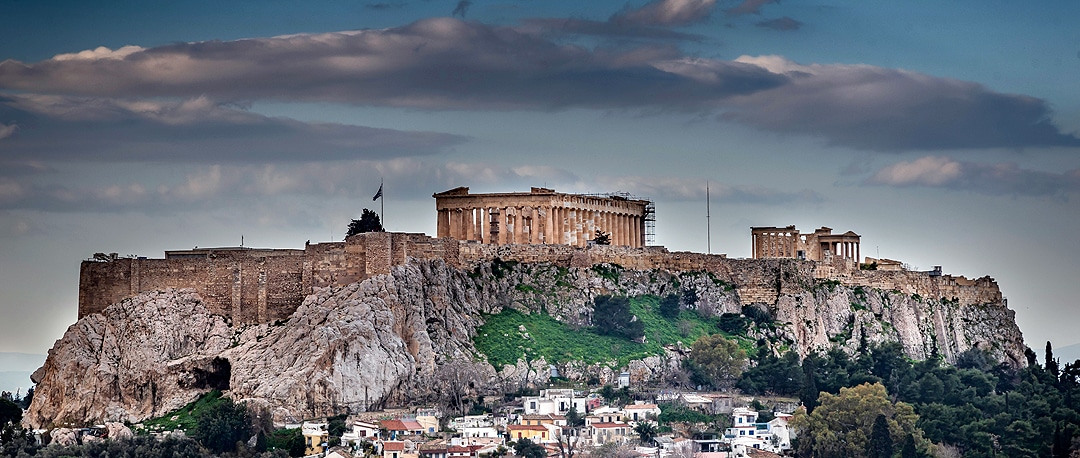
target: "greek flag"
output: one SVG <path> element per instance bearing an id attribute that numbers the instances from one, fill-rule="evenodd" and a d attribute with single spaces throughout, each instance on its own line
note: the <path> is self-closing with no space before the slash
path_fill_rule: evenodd
<path id="1" fill-rule="evenodd" d="M 381 184 L 380 187 L 377 193 L 374 195 L 373 200 L 374 201 L 378 200 L 379 198 L 383 196 L 383 188 Z"/>

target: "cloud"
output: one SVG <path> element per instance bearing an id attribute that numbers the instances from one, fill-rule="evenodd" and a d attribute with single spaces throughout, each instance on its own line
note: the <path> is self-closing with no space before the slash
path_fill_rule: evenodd
<path id="1" fill-rule="evenodd" d="M 1052 111 L 1045 101 L 1032 97 L 994 92 L 977 83 L 935 77 L 908 71 L 864 65 L 801 65 L 777 56 L 743 57 L 735 61 L 751 64 L 789 78 L 789 84 L 731 99 L 725 106 L 724 118 L 772 131 L 812 135 L 826 139 L 829 144 L 866 150 L 893 151 L 1064 146 L 1073 147 L 1080 146 L 1080 138 L 1062 132 L 1051 120 Z M 707 68 L 697 68 L 698 73 L 709 76 Z"/>
<path id="2" fill-rule="evenodd" d="M 666 27 L 683 26 L 702 21 L 708 18 L 717 0 L 654 0 L 639 8 L 619 13 L 612 17 L 610 22 L 632 24 L 646 26 L 662 26 Z"/>
<path id="3" fill-rule="evenodd" d="M 675 46 L 651 43 L 608 49 L 559 44 L 534 30 L 491 26 L 449 18 L 435 18 L 392 29 L 297 35 L 221 42 L 184 43 L 133 51 L 119 58 L 113 52 L 95 51 L 95 57 L 23 63 L 8 60 L 0 64 L 0 88 L 16 91 L 123 97 L 179 97 L 233 101 L 268 100 L 308 101 L 445 110 L 554 110 L 570 108 L 717 113 L 722 121 L 734 121 L 768 131 L 820 137 L 830 144 L 864 150 L 891 151 L 1080 146 L 1078 137 L 1061 132 L 1051 119 L 1052 113 L 1046 101 L 1021 95 L 997 93 L 975 83 L 868 65 L 797 64 L 778 56 L 744 56 L 734 61 L 689 58 Z M 285 132 L 326 130 L 343 141 L 355 137 L 370 139 L 372 132 L 345 135 L 342 130 L 365 128 L 306 124 L 265 118 L 256 123 L 233 122 L 253 131 L 266 126 L 260 147 L 290 146 L 273 139 L 271 125 L 286 127 Z M 227 120 L 256 115 L 232 108 L 215 114 Z M 568 28 L 616 26 L 570 21 Z M 428 145 L 454 143 L 443 137 Z M 131 108 L 119 106 L 120 113 L 132 112 Z M 4 142 L 20 137 L 19 131 Z"/>
<path id="4" fill-rule="evenodd" d="M 1080 191 L 1080 169 L 1075 169 L 1061 173 L 1056 173 L 1024 169 L 1013 163 L 983 164 L 958 160 L 939 156 L 925 156 L 909 162 L 900 162 L 881 168 L 863 182 L 864 185 L 903 187 L 921 187 L 960 190 L 992 195 L 1052 196 L 1061 197 Z"/>
<path id="5" fill-rule="evenodd" d="M 639 8 L 629 9 L 615 14 L 605 21 L 569 18 L 530 18 L 522 21 L 525 26 L 521 30 L 526 31 L 537 29 L 547 32 L 554 31 L 566 34 L 576 34 L 616 38 L 658 40 L 703 41 L 704 37 L 698 35 L 673 31 L 668 28 L 688 25 L 707 20 L 717 0 L 654 0 Z"/>
<path id="6" fill-rule="evenodd" d="M 760 10 L 765 5 L 772 3 L 778 3 L 778 0 L 743 0 L 739 5 L 724 10 L 726 14 L 737 16 L 737 15 L 756 14 L 761 14 Z"/>
<path id="7" fill-rule="evenodd" d="M 781 84 L 786 79 L 753 66 L 729 62 L 716 66 L 723 78 L 707 85 L 658 69 L 653 63 L 683 56 L 672 46 L 639 45 L 630 49 L 591 49 L 556 43 L 517 29 L 491 26 L 449 18 L 434 18 L 391 29 L 283 36 L 270 38 L 173 44 L 131 53 L 122 59 L 50 60 L 29 64 L 8 60 L 0 63 L 0 88 L 27 92 L 130 97 L 196 97 L 204 95 L 219 100 L 287 100 L 440 109 L 552 109 L 578 107 L 607 109 L 652 107 L 698 109 L 703 103 Z"/>
<path id="8" fill-rule="evenodd" d="M 3 148 L 0 152 L 0 172 L 9 163 L 72 161 L 155 161 L 159 162 L 308 161 L 374 158 L 437 154 L 465 141 L 464 137 L 432 132 L 413 132 L 329 123 L 306 123 L 286 118 L 267 117 L 202 97 L 177 101 L 107 99 L 33 95 L 0 95 L 0 119 L 17 119 L 22 128 L 3 140 Z"/>
<path id="9" fill-rule="evenodd" d="M 768 28 L 781 31 L 787 31 L 798 30 L 804 23 L 786 16 L 780 18 L 760 21 L 755 24 L 757 27 Z"/>
<path id="10" fill-rule="evenodd" d="M 580 192 L 589 192 L 587 186 L 600 186 L 607 192 L 616 191 L 624 191 L 639 197 L 654 199 L 681 201 L 706 199 L 706 184 L 703 180 L 680 177 L 626 176 L 600 176 L 577 184 L 576 189 Z M 817 203 L 825 200 L 819 193 L 809 190 L 797 191 L 793 192 L 758 186 L 728 185 L 714 183 L 709 185 L 708 193 L 711 201 L 718 204 L 782 205 L 792 203 Z"/>
<path id="11" fill-rule="evenodd" d="M 544 33 L 556 32 L 566 34 L 573 34 L 617 38 L 656 40 L 671 40 L 699 42 L 704 40 L 703 36 L 694 34 L 678 32 L 666 28 L 645 26 L 630 23 L 567 18 L 530 18 L 522 21 L 524 25 L 523 30 L 536 29 Z"/>
<path id="12" fill-rule="evenodd" d="M 15 133 L 15 129 L 20 128 L 14 124 L 5 124 L 0 121 L 0 140 L 11 136 Z"/>
<path id="13" fill-rule="evenodd" d="M 398 9 L 402 8 L 407 5 L 405 2 L 400 1 L 396 2 L 384 2 L 370 3 L 363 5 L 367 9 L 379 11 Z"/>
<path id="14" fill-rule="evenodd" d="M 397 199 L 424 200 L 434 192 L 468 185 L 476 192 L 504 191 L 508 189 L 526 190 L 531 186 L 547 185 L 563 192 L 590 193 L 625 192 L 642 197 L 664 200 L 702 200 L 706 197 L 704 181 L 679 177 L 580 175 L 566 169 L 544 165 L 501 166 L 484 163 L 456 162 L 440 163 L 418 158 L 397 158 L 383 160 L 264 164 L 226 164 L 182 168 L 163 175 L 159 169 L 137 174 L 137 178 L 90 185 L 41 184 L 28 177 L 0 177 L 0 210 L 25 210 L 55 212 L 134 212 L 162 214 L 264 205 L 284 199 L 327 198 L 339 197 L 366 200 L 375 192 L 381 179 L 385 180 L 386 188 Z M 792 192 L 756 186 L 720 185 L 713 183 L 711 197 L 715 203 L 772 205 L 821 202 L 821 195 L 807 190 Z M 181 179 L 170 178 L 179 172 Z"/>

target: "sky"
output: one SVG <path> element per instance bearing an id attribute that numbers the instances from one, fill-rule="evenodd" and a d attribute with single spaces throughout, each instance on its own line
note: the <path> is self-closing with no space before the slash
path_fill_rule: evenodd
<path id="1" fill-rule="evenodd" d="M 371 199 L 383 182 L 387 230 L 435 233 L 434 193 L 465 185 L 475 192 L 511 192 L 542 185 L 563 192 L 626 192 L 656 202 L 656 244 L 672 250 L 750 256 L 750 226 L 796 226 L 807 233 L 821 225 L 862 235 L 862 255 L 895 259 L 924 271 L 940 264 L 948 274 L 996 278 L 1030 347 L 1079 343 L 1080 245 L 1074 232 L 1080 222 L 1080 27 L 1080 1 L 869 2 L 852 0 L 636 0 L 632 1 L 444 0 L 99 2 L 0 0 L 0 352 L 45 353 L 76 319 L 79 263 L 99 252 L 162 258 L 164 250 L 240 245 L 283 248 L 343 238 L 349 220 L 380 204 Z"/>

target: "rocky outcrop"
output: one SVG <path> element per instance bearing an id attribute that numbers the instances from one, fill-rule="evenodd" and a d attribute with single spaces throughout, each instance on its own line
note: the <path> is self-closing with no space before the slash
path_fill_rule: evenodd
<path id="1" fill-rule="evenodd" d="M 693 291 L 695 308 L 703 315 L 738 313 L 747 305 L 766 311 L 771 324 L 751 328 L 751 336 L 804 354 L 836 345 L 854 352 L 864 343 L 899 341 L 909 356 L 920 359 L 936 353 L 950 360 L 971 347 L 983 348 L 1002 360 L 1023 365 L 1023 340 L 1003 300 L 981 302 L 965 299 L 925 298 L 896 289 L 878 289 L 816 278 L 812 268 L 791 269 L 781 262 L 746 264 L 758 270 L 718 274 L 697 271 L 633 270 L 605 264 L 588 267 L 562 267 L 546 263 L 480 262 L 466 269 L 453 269 L 440 260 L 413 260 L 384 274 L 341 287 L 318 289 L 285 321 L 234 327 L 227 318 L 212 313 L 192 290 L 173 290 L 140 294 L 80 319 L 50 351 L 46 364 L 34 374 L 39 384 L 25 423 L 35 427 L 108 421 L 135 422 L 175 410 L 213 388 L 227 391 L 231 397 L 268 407 L 279 422 L 435 399 L 443 384 L 439 368 L 447 362 L 483 360 L 471 342 L 484 314 L 510 307 L 529 313 L 545 313 L 574 326 L 590 324 L 590 301 L 598 294 L 653 295 Z M 608 382 L 624 370 L 635 380 L 661 379 L 677 369 L 686 347 L 674 347 L 621 368 L 603 364 L 564 363 L 558 370 L 563 377 L 597 376 Z M 480 364 L 475 375 L 494 388 L 547 380 L 550 365 L 541 360 L 498 368 Z"/>

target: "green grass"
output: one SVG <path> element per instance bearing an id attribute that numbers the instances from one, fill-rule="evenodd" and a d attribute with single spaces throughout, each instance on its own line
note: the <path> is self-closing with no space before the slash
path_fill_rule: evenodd
<path id="1" fill-rule="evenodd" d="M 177 410 L 158 418 L 148 420 L 143 423 L 147 430 L 151 430 L 170 431 L 178 429 L 188 431 L 194 428 L 199 414 L 206 409 L 223 401 L 222 392 L 215 390 L 201 396 L 199 399 Z"/>
<path id="2" fill-rule="evenodd" d="M 588 328 L 575 330 L 543 313 L 533 313 L 528 315 L 513 309 L 505 309 L 499 314 L 484 315 L 484 325 L 479 328 L 474 342 L 477 350 L 487 356 L 489 362 L 498 368 L 506 364 L 513 364 L 520 359 L 535 360 L 543 357 L 550 363 L 560 363 L 571 361 L 582 361 L 588 364 L 614 362 L 619 366 L 625 366 L 629 361 L 663 353 L 663 346 L 680 341 L 689 346 L 702 335 L 721 333 L 714 324 L 691 311 L 683 311 L 670 321 L 659 314 L 659 297 L 649 295 L 630 298 L 631 312 L 643 322 L 647 343 L 641 343 L 618 337 L 600 335 Z M 685 337 L 677 324 L 681 321 L 687 322 Z M 753 342 L 743 338 L 738 338 L 740 345 L 752 346 Z M 518 327 L 523 325 L 530 338 L 525 340 Z"/>

